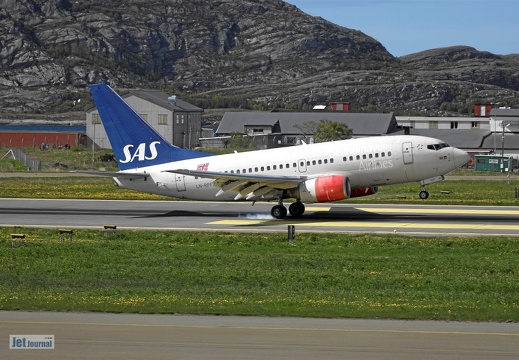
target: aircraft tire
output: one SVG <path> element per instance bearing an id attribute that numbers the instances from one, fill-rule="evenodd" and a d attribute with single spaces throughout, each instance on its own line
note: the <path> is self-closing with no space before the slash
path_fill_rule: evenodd
<path id="1" fill-rule="evenodd" d="M 305 207 L 303 203 L 299 201 L 292 203 L 289 207 L 289 213 L 294 217 L 301 217 L 305 211 Z"/>
<path id="2" fill-rule="evenodd" d="M 428 198 L 429 197 L 429 193 L 426 191 L 421 191 L 419 194 L 420 199 L 424 200 Z"/>
<path id="3" fill-rule="evenodd" d="M 286 217 L 287 213 L 287 209 L 282 205 L 277 205 L 271 208 L 271 216 L 277 219 L 283 219 Z"/>

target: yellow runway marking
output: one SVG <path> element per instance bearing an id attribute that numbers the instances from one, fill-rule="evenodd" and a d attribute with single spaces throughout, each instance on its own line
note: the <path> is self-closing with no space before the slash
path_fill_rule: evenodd
<path id="1" fill-rule="evenodd" d="M 409 228 L 432 229 L 469 229 L 474 231 L 481 230 L 514 230 L 519 231 L 519 225 L 473 224 L 466 224 L 460 223 L 456 224 L 434 223 L 429 224 L 409 223 L 390 223 L 370 222 L 344 221 L 322 222 L 306 222 L 302 221 L 296 223 L 297 226 L 308 227 L 335 227 L 374 228 L 383 228 L 398 229 Z M 244 226 L 268 224 L 270 222 L 279 223 L 279 220 L 246 220 L 235 219 L 231 220 L 224 220 L 207 223 L 211 225 Z"/>
<path id="2" fill-rule="evenodd" d="M 457 214 L 480 215 L 519 215 L 519 210 L 508 210 L 504 209 L 502 210 L 477 209 L 466 210 L 454 209 L 427 209 L 421 208 L 417 209 L 409 208 L 369 208 L 355 207 L 354 209 L 362 211 L 380 213 L 407 213 L 430 214 Z"/>

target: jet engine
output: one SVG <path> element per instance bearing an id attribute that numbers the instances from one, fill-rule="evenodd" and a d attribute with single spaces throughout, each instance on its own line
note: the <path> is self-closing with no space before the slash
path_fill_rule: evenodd
<path id="1" fill-rule="evenodd" d="M 372 195 L 378 192 L 378 187 L 374 186 L 376 187 L 359 188 L 352 190 L 351 191 L 351 198 L 356 197 L 360 197 L 365 196 Z"/>
<path id="2" fill-rule="evenodd" d="M 298 188 L 289 190 L 288 193 L 289 197 L 298 199 L 302 202 L 310 203 L 321 202 L 327 202 L 346 199 L 350 197 L 351 189 L 350 183 L 348 177 L 340 175 L 329 175 L 311 179 L 310 179 L 300 184 Z"/>

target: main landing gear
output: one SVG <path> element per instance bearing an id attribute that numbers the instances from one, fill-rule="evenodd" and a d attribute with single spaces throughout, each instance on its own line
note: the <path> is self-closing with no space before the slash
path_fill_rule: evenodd
<path id="1" fill-rule="evenodd" d="M 280 200 L 277 205 L 273 206 L 271 210 L 271 216 L 277 219 L 283 219 L 285 218 L 287 214 L 287 210 L 285 206 L 283 205 L 282 200 Z M 292 217 L 298 217 L 302 216 L 305 211 L 305 207 L 303 203 L 300 201 L 296 201 L 290 205 L 288 211 Z"/>

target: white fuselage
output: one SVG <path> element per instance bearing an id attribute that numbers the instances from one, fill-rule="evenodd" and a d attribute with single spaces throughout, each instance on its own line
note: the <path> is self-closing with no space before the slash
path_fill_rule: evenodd
<path id="1" fill-rule="evenodd" d="M 184 169 L 231 173 L 278 176 L 304 176 L 310 179 L 324 175 L 335 174 L 348 176 L 352 189 L 417 181 L 443 175 L 465 164 L 468 160 L 468 154 L 458 149 L 447 146 L 437 139 L 419 136 L 397 135 L 345 140 L 332 142 L 212 156 L 173 162 L 133 170 L 148 173 L 150 177 L 138 179 L 114 178 L 120 186 L 127 188 L 150 193 L 195 200 L 228 201 L 234 200 L 238 193 L 232 191 L 216 197 L 219 188 L 213 185 L 213 179 L 190 176 L 168 172 L 173 170 Z"/>

